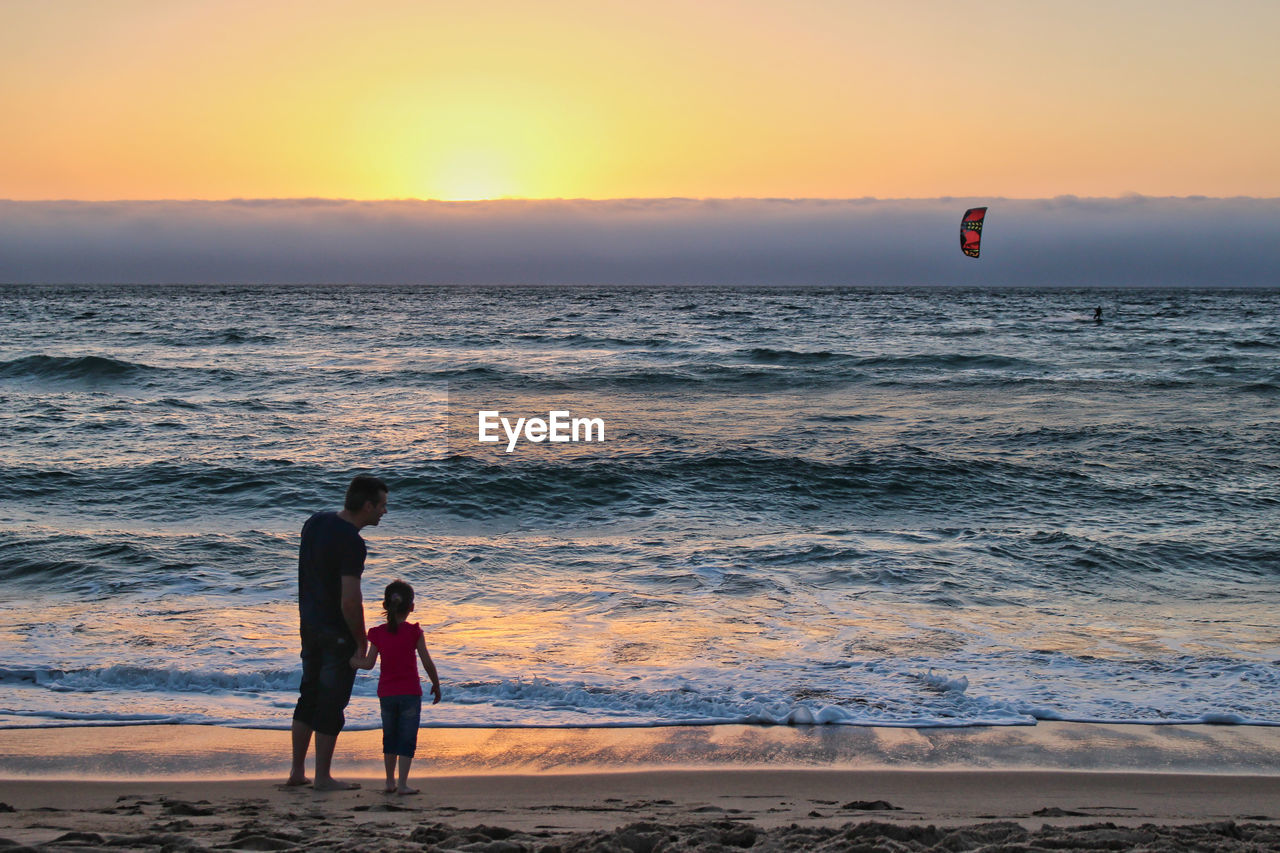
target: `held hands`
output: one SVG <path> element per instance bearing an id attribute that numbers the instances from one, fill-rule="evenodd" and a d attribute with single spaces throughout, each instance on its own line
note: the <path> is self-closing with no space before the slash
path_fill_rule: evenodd
<path id="1" fill-rule="evenodd" d="M 355 669 L 362 669 L 364 664 L 365 656 L 361 654 L 357 654 L 352 657 L 349 662 L 350 666 Z"/>

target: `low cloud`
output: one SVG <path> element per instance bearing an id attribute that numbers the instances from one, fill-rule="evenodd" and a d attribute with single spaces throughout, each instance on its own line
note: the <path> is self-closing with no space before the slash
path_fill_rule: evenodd
<path id="1" fill-rule="evenodd" d="M 741 200 L 569 200 L 460 202 L 301 200 L 42 202 L 0 201 L 0 281 L 8 283 L 226 283 L 615 284 L 1130 286 L 1280 286 L 1280 199 L 1134 198 L 1117 199 Z M 967 259 L 959 250 L 958 223 L 966 206 L 990 205 L 980 260 Z"/>

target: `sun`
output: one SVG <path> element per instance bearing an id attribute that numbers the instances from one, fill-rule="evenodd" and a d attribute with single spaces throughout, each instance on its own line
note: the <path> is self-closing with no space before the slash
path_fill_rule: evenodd
<path id="1" fill-rule="evenodd" d="M 453 152 L 439 160 L 424 178 L 424 197 L 446 201 L 488 200 L 514 196 L 518 193 L 509 159 L 500 152 L 490 149 L 470 148 Z"/>
<path id="2" fill-rule="evenodd" d="M 362 103 L 356 122 L 362 138 L 351 147 L 361 154 L 355 159 L 386 196 L 451 201 L 562 196 L 574 190 L 584 169 L 583 140 L 598 139 L 594 114 L 560 91 L 529 84 L 508 74 L 458 75 L 426 87 L 388 86 Z"/>

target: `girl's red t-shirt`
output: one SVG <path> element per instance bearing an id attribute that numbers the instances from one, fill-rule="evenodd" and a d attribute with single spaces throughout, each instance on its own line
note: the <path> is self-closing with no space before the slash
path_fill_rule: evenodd
<path id="1" fill-rule="evenodd" d="M 393 634 L 385 624 L 374 627 L 368 633 L 368 640 L 377 648 L 381 659 L 377 695 L 381 697 L 387 696 L 422 695 L 422 689 L 417 667 L 417 648 L 419 638 L 424 635 L 418 624 L 403 622 Z"/>

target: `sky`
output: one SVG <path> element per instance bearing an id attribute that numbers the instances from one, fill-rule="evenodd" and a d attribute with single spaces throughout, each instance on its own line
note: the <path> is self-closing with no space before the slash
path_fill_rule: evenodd
<path id="1" fill-rule="evenodd" d="M 696 0 L 466 0 L 111 0 L 0 0 L 0 283 L 177 282 L 956 284 L 1247 286 L 1280 284 L 1280 3 L 1273 0 L 980 0 Z M 965 207 L 991 206 L 980 262 L 961 256 L 956 231 Z"/>
<path id="2" fill-rule="evenodd" d="M 1271 0 L 980 0 L 799 0 L 493 1 L 367 0 L 0 0 L 0 197 L 15 200 L 116 200 L 270 198 L 414 199 L 553 198 L 822 198 L 1280 196 L 1280 50 L 1280 4 Z"/>

